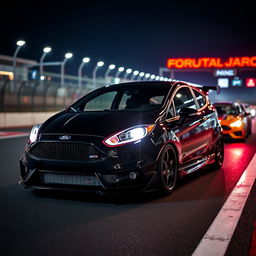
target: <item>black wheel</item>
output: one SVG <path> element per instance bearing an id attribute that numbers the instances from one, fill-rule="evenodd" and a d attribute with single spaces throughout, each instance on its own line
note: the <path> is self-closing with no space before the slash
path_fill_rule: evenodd
<path id="1" fill-rule="evenodd" d="M 158 165 L 157 165 L 159 177 L 160 185 L 161 190 L 166 194 L 168 194 L 172 192 L 175 187 L 177 181 L 178 173 L 178 164 L 177 155 L 174 149 L 171 145 L 166 145 L 162 151 L 158 161 Z"/>
<path id="2" fill-rule="evenodd" d="M 209 166 L 211 167 L 209 168 L 216 169 L 220 169 L 223 164 L 224 158 L 224 146 L 223 139 L 224 138 L 220 137 L 215 146 L 215 151 L 214 149 L 215 156 L 214 160 L 215 162 Z"/>

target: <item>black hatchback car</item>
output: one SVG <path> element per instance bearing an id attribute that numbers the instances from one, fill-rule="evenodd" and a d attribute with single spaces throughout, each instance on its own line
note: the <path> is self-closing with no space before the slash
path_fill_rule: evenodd
<path id="1" fill-rule="evenodd" d="M 209 100 L 206 91 L 215 88 L 204 87 L 198 88 L 183 82 L 152 82 L 148 81 L 110 85 L 92 91 L 64 110 L 48 119 L 45 123 L 33 127 L 25 149 L 25 153 L 20 160 L 21 177 L 20 184 L 27 188 L 63 190 L 74 190 L 101 193 L 113 193 L 161 190 L 166 193 L 170 193 L 174 188 L 179 177 L 195 171 L 204 166 L 209 165 L 214 168 L 221 168 L 223 161 L 224 151 L 220 125 L 218 121 L 216 110 Z"/>

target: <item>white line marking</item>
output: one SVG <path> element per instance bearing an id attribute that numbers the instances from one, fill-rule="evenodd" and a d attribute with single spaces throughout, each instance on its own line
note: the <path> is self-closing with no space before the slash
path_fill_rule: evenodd
<path id="1" fill-rule="evenodd" d="M 0 139 L 6 139 L 15 138 L 22 137 L 26 137 L 30 134 L 29 133 L 25 133 L 23 134 L 19 134 L 13 135 L 3 136 L 1 137 L 0 135 Z"/>
<path id="2" fill-rule="evenodd" d="M 197 247 L 192 256 L 224 256 L 238 222 L 243 210 L 243 209 L 255 180 L 256 176 L 256 152 L 253 158 L 242 175 L 223 206 L 216 217 L 204 236 Z"/>

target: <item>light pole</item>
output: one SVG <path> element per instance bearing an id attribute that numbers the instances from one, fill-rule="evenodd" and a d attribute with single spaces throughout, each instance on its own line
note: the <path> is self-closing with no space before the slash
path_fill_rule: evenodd
<path id="1" fill-rule="evenodd" d="M 124 67 L 119 67 L 117 72 L 115 76 L 115 78 L 118 78 L 120 73 L 124 71 Z"/>
<path id="2" fill-rule="evenodd" d="M 124 76 L 124 79 L 127 79 L 127 77 L 131 72 L 132 74 L 132 69 L 128 68 L 127 70 L 126 68 L 126 72 Z"/>
<path id="3" fill-rule="evenodd" d="M 137 79 L 138 81 L 142 79 L 142 77 L 146 74 L 144 72 L 140 72 L 138 78 Z"/>
<path id="4" fill-rule="evenodd" d="M 90 58 L 89 57 L 85 57 L 83 58 L 78 70 L 78 84 L 80 88 L 82 85 L 82 68 L 83 68 L 85 64 L 90 62 Z"/>
<path id="5" fill-rule="evenodd" d="M 62 63 L 61 64 L 61 87 L 65 86 L 64 85 L 64 67 L 66 63 L 68 60 L 69 59 L 73 57 L 73 54 L 69 52 L 65 54 L 65 57 Z"/>
<path id="6" fill-rule="evenodd" d="M 105 73 L 105 81 L 107 81 L 108 76 L 111 71 L 111 70 L 115 69 L 116 66 L 114 64 L 110 64 L 108 67 L 107 71 Z"/>
<path id="7" fill-rule="evenodd" d="M 99 61 L 98 63 L 97 61 L 97 64 L 94 69 L 93 72 L 93 86 L 95 89 L 96 85 L 96 73 L 98 69 L 104 65 L 104 62 L 103 61 Z"/>
<path id="8" fill-rule="evenodd" d="M 16 58 L 18 54 L 18 53 L 22 46 L 24 46 L 26 42 L 24 40 L 20 40 L 16 42 L 17 47 L 14 53 L 13 58 L 13 76 L 14 86 L 16 86 Z"/>
<path id="9" fill-rule="evenodd" d="M 41 79 L 43 75 L 43 61 L 46 55 L 50 52 L 51 52 L 52 49 L 50 47 L 46 47 L 43 49 L 43 53 L 40 59 L 39 67 L 40 73 L 40 80 L 43 80 Z"/>
<path id="10" fill-rule="evenodd" d="M 143 80 L 147 80 L 150 76 L 150 74 L 148 73 L 146 73 Z"/>
<path id="11" fill-rule="evenodd" d="M 150 76 L 151 81 L 152 80 L 154 80 L 156 76 L 153 74 Z"/>
<path id="12" fill-rule="evenodd" d="M 135 71 L 134 71 L 132 76 L 131 79 L 131 80 L 135 80 L 134 79 L 138 74 L 139 76 L 139 71 L 137 70 Z"/>

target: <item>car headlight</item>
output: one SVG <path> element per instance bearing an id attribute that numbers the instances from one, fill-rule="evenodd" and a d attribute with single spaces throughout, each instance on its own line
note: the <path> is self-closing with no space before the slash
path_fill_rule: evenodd
<path id="1" fill-rule="evenodd" d="M 231 127 L 241 127 L 242 125 L 242 121 L 240 120 L 238 120 L 230 124 Z"/>
<path id="2" fill-rule="evenodd" d="M 125 130 L 119 132 L 113 135 L 112 135 L 104 140 L 103 141 L 104 144 L 108 146 L 118 146 L 129 143 L 141 140 L 152 132 L 155 126 L 154 124 L 152 125 L 142 125 L 134 127 L 129 128 Z"/>
<path id="3" fill-rule="evenodd" d="M 29 143 L 32 143 L 36 141 L 37 139 L 39 130 L 41 126 L 41 124 L 40 124 L 33 126 L 33 127 L 30 134 L 29 139 Z"/>

